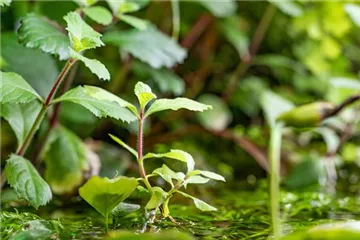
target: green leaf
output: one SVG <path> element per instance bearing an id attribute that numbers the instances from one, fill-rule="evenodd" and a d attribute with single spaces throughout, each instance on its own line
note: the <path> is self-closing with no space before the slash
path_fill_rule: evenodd
<path id="1" fill-rule="evenodd" d="M 113 17 L 111 13 L 105 8 L 100 6 L 95 6 L 93 7 L 83 8 L 82 10 L 86 15 L 87 16 L 96 22 L 103 25 L 109 25 L 112 21 Z"/>
<path id="2" fill-rule="evenodd" d="M 93 5 L 99 1 L 97 0 L 73 0 L 81 6 L 88 7 Z"/>
<path id="3" fill-rule="evenodd" d="M 20 75 L 36 90 L 38 94 L 45 99 L 53 86 L 59 74 L 58 67 L 56 62 L 54 58 L 50 55 L 45 53 L 38 49 L 27 48 L 22 45 L 18 43 L 18 39 L 17 35 L 13 32 L 1 32 L 1 56 L 7 64 L 3 67 L 6 72 L 14 72 Z"/>
<path id="4" fill-rule="evenodd" d="M 6 6 L 10 6 L 10 5 L 12 1 L 13 0 L 0 0 L 0 6 L 2 7 Z"/>
<path id="5" fill-rule="evenodd" d="M 19 75 L 15 73 L 11 72 L 0 72 L 0 103 L 27 103 L 32 101 L 36 99 L 43 101 L 43 100 L 33 88 Z"/>
<path id="6" fill-rule="evenodd" d="M 184 187 L 186 188 L 188 184 L 204 184 L 210 181 L 208 180 L 210 179 L 202 177 L 198 175 L 194 175 L 192 176 L 191 176 L 184 181 Z"/>
<path id="7" fill-rule="evenodd" d="M 215 95 L 210 94 L 206 94 L 199 97 L 198 101 L 202 103 L 213 107 L 213 111 L 208 111 L 201 113 L 198 114 L 198 118 L 201 124 L 207 129 L 209 129 L 215 131 L 221 131 L 227 128 L 227 127 L 231 122 L 233 118 L 232 113 L 227 105 L 224 100 L 219 97 Z"/>
<path id="8" fill-rule="evenodd" d="M 100 40 L 101 34 L 92 29 L 81 17 L 78 12 L 69 12 L 64 18 L 67 23 L 67 29 L 72 47 L 76 52 L 79 52 L 88 49 L 99 47 L 105 44 Z"/>
<path id="9" fill-rule="evenodd" d="M 51 20 L 46 20 L 34 14 L 29 14 L 21 20 L 21 25 L 18 30 L 19 42 L 25 45 L 26 47 L 40 49 L 45 52 L 53 54 L 58 55 L 60 60 L 64 60 L 69 58 L 69 51 L 70 43 L 69 38 L 55 25 L 57 24 L 50 21 Z"/>
<path id="10" fill-rule="evenodd" d="M 186 109 L 192 111 L 199 111 L 201 112 L 207 110 L 212 109 L 212 106 L 206 105 L 203 104 L 190 99 L 184 98 L 176 98 L 174 99 L 159 99 L 155 100 L 155 101 L 146 112 L 145 117 L 146 117 L 156 112 L 167 110 L 173 110 L 175 111 L 181 109 Z"/>
<path id="11" fill-rule="evenodd" d="M 151 88 L 147 85 L 141 82 L 139 82 L 135 85 L 134 92 L 137 97 L 140 105 L 140 106 L 141 109 L 145 109 L 146 105 L 152 100 L 157 97 L 154 93 L 153 95 Z"/>
<path id="12" fill-rule="evenodd" d="M 180 232 L 179 230 L 163 230 L 156 232 L 147 232 L 140 234 L 133 231 L 115 230 L 117 231 L 113 231 L 109 232 L 109 236 L 105 238 L 107 239 L 105 240 L 194 240 L 196 239 L 189 234 L 184 232 Z"/>
<path id="13" fill-rule="evenodd" d="M 173 179 L 181 181 L 184 180 L 185 176 L 185 175 L 181 173 L 177 173 L 170 169 L 167 165 L 163 164 L 161 168 L 159 168 L 155 169 L 152 173 L 158 175 L 171 185 L 173 188 L 174 186 L 172 180 Z"/>
<path id="14" fill-rule="evenodd" d="M 49 183 L 54 193 L 61 194 L 71 193 L 79 187 L 83 182 L 84 178 L 83 173 L 88 170 L 89 167 L 87 162 L 86 153 L 86 146 L 81 139 L 72 132 L 60 126 L 59 126 L 52 130 L 44 150 L 43 155 L 46 166 L 44 176 L 45 180 Z"/>
<path id="15" fill-rule="evenodd" d="M 353 95 L 358 93 L 360 90 L 360 81 L 357 79 L 341 77 L 337 77 L 335 78 L 331 78 L 329 82 L 330 86 L 326 95 L 326 99 L 334 103 L 340 104 L 342 102 L 347 98 Z"/>
<path id="16" fill-rule="evenodd" d="M 135 72 L 140 75 L 145 75 L 145 77 L 151 77 L 151 78 L 157 85 L 162 93 L 171 93 L 178 96 L 179 95 L 183 94 L 185 89 L 185 84 L 183 79 L 182 79 L 177 75 L 173 72 L 169 70 L 164 68 L 162 69 L 155 69 L 146 64 L 139 61 L 135 61 L 132 66 Z"/>
<path id="17" fill-rule="evenodd" d="M 120 20 L 138 29 L 139 30 L 144 30 L 148 28 L 151 24 L 149 21 L 138 18 L 133 16 L 120 14 L 118 17 Z"/>
<path id="18" fill-rule="evenodd" d="M 107 0 L 108 3 L 114 14 L 115 15 L 117 16 L 118 14 L 134 12 L 139 10 L 148 5 L 149 1 L 150 0 Z"/>
<path id="19" fill-rule="evenodd" d="M 134 192 L 138 184 L 137 180 L 134 178 L 120 177 L 112 179 L 105 178 L 101 178 L 97 176 L 93 176 L 88 182 L 79 189 L 80 196 L 105 217 L 120 203 L 130 196 L 131 193 Z"/>
<path id="20" fill-rule="evenodd" d="M 104 65 L 99 61 L 95 59 L 90 59 L 85 57 L 79 53 L 71 49 L 70 50 L 70 54 L 72 58 L 77 59 L 83 62 L 91 71 L 93 73 L 98 76 L 99 79 L 110 80 L 110 74 Z"/>
<path id="21" fill-rule="evenodd" d="M 270 2 L 276 6 L 279 10 L 285 14 L 286 14 L 293 17 L 297 17 L 303 15 L 303 11 L 299 4 L 295 2 L 287 1 L 282 1 L 270 0 Z"/>
<path id="22" fill-rule="evenodd" d="M 146 28 L 146 30 L 141 31 L 136 29 L 125 31 L 116 31 L 110 32 L 105 34 L 103 38 L 104 42 L 115 45 L 115 46 L 119 46 L 122 51 L 127 52 L 144 62 L 155 68 L 160 68 L 164 66 L 168 67 L 168 68 L 172 67 L 178 63 L 182 63 L 187 56 L 187 52 L 176 42 L 172 39 L 163 33 L 158 30 L 153 26 Z"/>
<path id="23" fill-rule="evenodd" d="M 196 207 L 202 211 L 216 211 L 218 210 L 214 207 L 213 207 L 205 202 L 192 196 L 181 191 L 177 190 L 176 192 L 179 193 L 185 197 L 192 199 Z"/>
<path id="24" fill-rule="evenodd" d="M 214 16 L 219 17 L 227 17 L 235 14 L 237 9 L 237 5 L 235 0 L 230 0 L 214 1 L 202 0 L 196 0 L 209 10 Z"/>
<path id="25" fill-rule="evenodd" d="M 276 120 L 281 114 L 290 110 L 294 108 L 294 104 L 269 90 L 265 92 L 264 93 L 261 98 L 261 103 L 264 113 L 265 111 L 265 116 L 268 123 L 271 127 L 275 126 Z"/>
<path id="26" fill-rule="evenodd" d="M 108 135 L 116 142 L 126 149 L 131 153 L 132 153 L 137 159 L 138 155 L 137 151 L 132 148 L 122 141 L 122 140 L 111 134 Z"/>
<path id="27" fill-rule="evenodd" d="M 41 104 L 37 101 L 33 101 L 25 104 L 11 103 L 5 103 L 0 105 L 0 115 L 9 123 L 15 134 L 18 142 L 18 146 L 21 146 L 34 123 L 41 109 Z"/>
<path id="28" fill-rule="evenodd" d="M 113 216 L 120 218 L 125 216 L 140 209 L 140 205 L 136 204 L 133 204 L 122 202 L 116 206 L 111 212 Z"/>
<path id="29" fill-rule="evenodd" d="M 180 150 L 170 150 L 170 152 L 157 154 L 153 153 L 149 153 L 144 156 L 143 159 L 154 158 L 169 158 L 181 161 L 186 163 L 188 172 L 190 172 L 194 170 L 195 161 L 194 160 L 192 156 L 188 153 L 184 151 Z"/>
<path id="30" fill-rule="evenodd" d="M 90 86 L 79 86 L 67 92 L 59 98 L 55 99 L 52 103 L 67 101 L 79 104 L 86 108 L 90 111 L 96 116 L 102 118 L 107 116 L 127 122 L 131 122 L 136 120 L 136 116 L 130 111 L 126 108 L 136 107 L 107 91 L 98 87 Z"/>
<path id="31" fill-rule="evenodd" d="M 359 27 L 360 27 L 360 6 L 356 4 L 352 3 L 346 3 L 344 9 L 345 7 L 345 10 L 353 22 Z"/>
<path id="32" fill-rule="evenodd" d="M 200 170 L 200 172 L 199 170 L 200 174 L 207 178 L 219 181 L 224 181 L 225 183 L 225 178 L 222 176 L 216 173 L 208 171 L 204 171 Z"/>
<path id="33" fill-rule="evenodd" d="M 24 158 L 16 155 L 11 155 L 9 159 L 6 162 L 5 171 L 9 184 L 13 187 L 17 194 L 19 198 L 22 198 L 29 202 L 30 205 L 37 209 L 40 206 L 46 205 L 52 198 L 52 194 L 49 185 L 42 179 L 40 175 L 31 163 L 31 162 Z"/>
<path id="34" fill-rule="evenodd" d="M 165 200 L 167 196 L 167 194 L 162 188 L 158 187 L 153 187 L 152 190 L 152 195 L 149 201 L 146 205 L 146 209 L 155 209 L 159 207 Z"/>

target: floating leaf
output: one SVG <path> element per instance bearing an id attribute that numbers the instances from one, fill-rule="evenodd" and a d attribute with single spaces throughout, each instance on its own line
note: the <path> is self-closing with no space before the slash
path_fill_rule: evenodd
<path id="1" fill-rule="evenodd" d="M 126 149 L 131 153 L 132 153 L 137 159 L 138 155 L 137 151 L 132 148 L 122 141 L 122 140 L 111 134 L 108 135 L 116 142 Z"/>
<path id="2" fill-rule="evenodd" d="M 83 62 L 91 71 L 93 73 L 98 76 L 99 79 L 110 80 L 110 74 L 104 65 L 99 61 L 95 59 L 90 59 L 85 57 L 79 53 L 71 49 L 70 50 L 70 54 L 72 58 L 77 59 Z"/>
<path id="3" fill-rule="evenodd" d="M 167 194 L 162 188 L 158 187 L 154 187 L 150 190 L 152 191 L 152 195 L 149 201 L 146 205 L 146 209 L 154 209 L 159 207 L 165 200 L 167 196 Z"/>
<path id="4" fill-rule="evenodd" d="M 353 22 L 359 27 L 360 27 L 360 6 L 353 3 L 346 3 L 344 9 L 345 7 L 345 10 Z"/>
<path id="5" fill-rule="evenodd" d="M 295 3 L 297 2 L 286 1 L 282 1 L 270 0 L 270 2 L 276 6 L 281 12 L 290 16 L 295 17 L 301 16 L 303 13 L 303 11 L 299 4 Z"/>
<path id="6" fill-rule="evenodd" d="M 70 41 L 73 49 L 78 52 L 88 49 L 99 47 L 105 44 L 100 40 L 101 34 L 92 29 L 81 17 L 78 12 L 69 12 L 64 18 L 67 23 L 67 28 L 69 35 Z"/>
<path id="7" fill-rule="evenodd" d="M 114 14 L 114 15 L 118 16 L 119 14 L 126 13 L 134 12 L 139 10 L 146 6 L 149 2 L 149 0 L 107 0 L 108 3 Z"/>
<path id="8" fill-rule="evenodd" d="M 193 111 L 199 111 L 201 112 L 207 110 L 212 109 L 212 106 L 203 104 L 190 99 L 184 98 L 177 98 L 173 99 L 159 99 L 155 100 L 155 101 L 146 112 L 145 117 L 146 117 L 156 112 L 167 110 L 173 110 L 175 111 L 181 109 L 185 109 Z"/>
<path id="9" fill-rule="evenodd" d="M 145 109 L 146 105 L 152 100 L 157 97 L 156 96 L 156 95 L 152 93 L 152 92 L 151 88 L 147 85 L 141 82 L 139 82 L 135 85 L 134 92 L 137 97 L 140 104 L 140 108 L 143 109 Z"/>
<path id="10" fill-rule="evenodd" d="M 107 116 L 127 122 L 131 122 L 136 120 L 136 116 L 132 112 L 127 109 L 129 103 L 128 103 L 120 98 L 105 90 L 97 87 L 91 86 L 79 86 L 67 92 L 59 98 L 55 99 L 52 103 L 67 101 L 79 104 L 86 108 L 90 111 L 96 116 L 102 118 Z"/>
<path id="11" fill-rule="evenodd" d="M 155 68 L 160 68 L 164 66 L 169 67 L 173 67 L 175 64 L 183 62 L 187 55 L 186 51 L 180 46 L 175 41 L 152 26 L 143 31 L 138 30 L 134 29 L 126 31 L 116 31 L 110 32 L 105 34 L 103 38 L 104 42 L 115 45 L 115 46 L 119 46 L 121 50 L 127 52 L 131 54 L 135 57 L 147 63 L 151 66 Z"/>
<path id="12" fill-rule="evenodd" d="M 172 93 L 175 95 L 181 95 L 183 92 L 184 94 L 185 86 L 184 80 L 171 71 L 167 69 L 155 69 L 144 63 L 138 61 L 133 63 L 133 67 L 134 71 L 140 75 L 145 75 L 145 77 L 151 77 L 152 79 L 157 85 L 162 93 Z"/>
<path id="13" fill-rule="evenodd" d="M 118 218 L 123 217 L 127 215 L 140 209 L 140 205 L 136 204 L 133 204 L 122 202 L 116 206 L 111 212 L 113 216 L 118 217 Z"/>
<path id="14" fill-rule="evenodd" d="M 30 205 L 37 209 L 40 206 L 46 205 L 52 198 L 52 194 L 49 186 L 41 177 L 30 161 L 22 157 L 16 155 L 12 155 L 6 162 L 5 171 L 9 184 L 13 187 L 17 194 L 19 198 L 22 198 L 29 202 Z"/>
<path id="15" fill-rule="evenodd" d="M 9 123 L 15 134 L 18 142 L 18 146 L 21 146 L 29 132 L 42 107 L 38 101 L 34 101 L 25 104 L 11 103 L 0 104 L 0 111 L 1 109 L 0 115 Z"/>
<path id="16" fill-rule="evenodd" d="M 97 0 L 73 0 L 81 6 L 89 7 L 89 6 L 93 5 L 97 2 L 99 1 Z"/>
<path id="17" fill-rule="evenodd" d="M 86 156 L 86 146 L 78 136 L 61 126 L 59 126 L 52 130 L 49 139 L 46 144 L 43 156 L 46 166 L 44 176 L 45 180 L 49 183 L 54 193 L 59 194 L 72 193 L 76 188 L 82 184 L 84 179 L 83 174 L 89 168 Z"/>
<path id="18" fill-rule="evenodd" d="M 105 178 L 101 178 L 97 176 L 93 176 L 88 182 L 79 189 L 80 196 L 106 218 L 107 218 L 109 214 L 118 204 L 126 199 L 136 188 L 138 184 L 137 180 L 135 178 L 119 177 L 112 179 Z"/>
<path id="19" fill-rule="evenodd" d="M 175 191 L 179 193 L 185 197 L 192 199 L 196 207 L 202 211 L 216 211 L 218 210 L 214 207 L 213 207 L 205 202 L 192 196 L 181 191 L 177 190 L 178 191 Z"/>
<path id="20" fill-rule="evenodd" d="M 230 0 L 214 1 L 202 0 L 196 0 L 209 10 L 214 16 L 219 17 L 227 17 L 235 14 L 237 9 L 237 5 L 235 0 Z"/>
<path id="21" fill-rule="evenodd" d="M 232 114 L 228 106 L 224 101 L 224 100 L 217 96 L 210 94 L 206 94 L 199 97 L 198 101 L 204 104 L 209 105 L 213 107 L 213 111 L 207 111 L 203 113 L 198 114 L 198 118 L 200 122 L 205 128 L 216 131 L 221 131 L 225 129 L 231 122 L 233 118 Z"/>
<path id="22" fill-rule="evenodd" d="M 274 126 L 277 118 L 283 113 L 292 109 L 294 106 L 291 102 L 274 93 L 270 91 L 267 91 L 263 93 L 261 100 L 261 104 L 267 120 L 270 126 Z"/>
<path id="23" fill-rule="evenodd" d="M 100 6 L 96 6 L 92 7 L 84 8 L 82 10 L 86 15 L 87 16 L 96 22 L 101 24 L 104 25 L 109 25 L 112 21 L 113 17 L 111 13 L 105 8 Z"/>
<path id="24" fill-rule="evenodd" d="M 143 159 L 154 158 L 169 158 L 181 161 L 186 163 L 187 165 L 188 172 L 190 172 L 194 170 L 195 161 L 194 160 L 192 156 L 188 153 L 184 151 L 180 150 L 170 150 L 170 152 L 157 154 L 153 153 L 149 153 L 144 156 Z"/>
<path id="25" fill-rule="evenodd" d="M 119 19 L 124 22 L 138 29 L 139 30 L 144 30 L 148 28 L 151 24 L 149 21 L 138 18 L 133 16 L 127 15 L 122 15 L 122 14 L 118 16 Z"/>
<path id="26" fill-rule="evenodd" d="M 69 58 L 69 52 L 70 42 L 68 36 L 56 27 L 56 23 L 52 23 L 50 20 L 46 20 L 34 14 L 29 14 L 21 20 L 21 25 L 18 31 L 19 41 L 27 47 L 39 49 L 38 48 L 47 53 L 58 55 L 60 60 L 64 60 Z"/>
<path id="27" fill-rule="evenodd" d="M 0 72 L 0 103 L 27 103 L 32 101 L 36 99 L 43 101 L 43 100 L 33 88 L 19 75 L 15 73 L 11 72 Z"/>

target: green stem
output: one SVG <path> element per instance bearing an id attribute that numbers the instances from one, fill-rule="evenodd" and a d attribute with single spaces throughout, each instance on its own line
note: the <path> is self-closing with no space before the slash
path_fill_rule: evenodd
<path id="1" fill-rule="evenodd" d="M 268 155 L 269 153 L 270 167 L 270 207 L 272 223 L 273 234 L 275 240 L 280 239 L 281 230 L 280 227 L 281 222 L 280 221 L 280 206 L 279 208 L 280 202 L 280 165 L 281 143 L 281 139 L 282 123 L 276 123 L 271 129 L 270 143 L 269 150 Z"/>
<path id="2" fill-rule="evenodd" d="M 173 0 L 171 1 L 172 9 L 172 19 L 173 25 L 172 34 L 172 38 L 176 41 L 180 40 L 179 39 L 180 27 L 180 14 L 179 1 L 177 0 Z"/>
<path id="3" fill-rule="evenodd" d="M 108 233 L 108 214 L 105 214 L 105 232 Z"/>

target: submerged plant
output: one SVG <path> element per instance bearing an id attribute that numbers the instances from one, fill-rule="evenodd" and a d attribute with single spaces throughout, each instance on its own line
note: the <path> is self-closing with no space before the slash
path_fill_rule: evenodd
<path id="1" fill-rule="evenodd" d="M 187 109 L 193 111 L 204 111 L 212 108 L 211 106 L 202 104 L 186 98 L 164 99 L 157 99 L 157 97 L 151 90 L 149 86 L 139 81 L 135 87 L 134 92 L 138 99 L 139 109 L 130 103 L 126 103 L 128 107 L 136 117 L 138 122 L 138 137 L 137 150 L 133 149 L 117 137 L 110 135 L 112 139 L 128 150 L 137 160 L 141 177 L 140 180 L 146 188 L 139 186 L 138 188 L 151 193 L 151 197 L 145 207 L 148 210 L 161 210 L 162 217 L 167 217 L 171 218 L 169 208 L 169 202 L 174 194 L 180 194 L 187 198 L 192 199 L 196 207 L 203 211 L 215 211 L 216 209 L 203 201 L 183 192 L 182 188 L 186 188 L 188 184 L 202 184 L 207 183 L 210 179 L 222 181 L 226 181 L 223 177 L 213 172 L 199 170 L 195 169 L 195 162 L 192 156 L 188 153 L 182 150 L 174 149 L 169 152 L 163 153 L 150 153 L 144 154 L 143 149 L 143 128 L 145 120 L 152 114 L 160 111 L 169 110 Z M 151 174 L 147 174 L 145 168 L 144 164 L 148 158 L 168 158 L 184 162 L 187 166 L 186 173 L 174 171 L 164 164 L 159 168 L 155 169 Z M 158 176 L 162 178 L 169 184 L 170 189 L 167 191 L 160 187 L 151 185 L 149 179 Z"/>

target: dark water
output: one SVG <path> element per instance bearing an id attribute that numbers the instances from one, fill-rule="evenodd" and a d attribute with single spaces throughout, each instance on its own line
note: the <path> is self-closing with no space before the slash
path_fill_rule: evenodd
<path id="1" fill-rule="evenodd" d="M 270 219 L 268 208 L 269 201 L 266 186 L 245 190 L 219 190 L 217 195 L 202 196 L 202 198 L 218 208 L 218 212 L 201 212 L 192 206 L 190 202 L 185 202 L 181 205 L 175 203 L 184 200 L 176 198 L 171 208 L 171 215 L 176 219 L 177 225 L 167 220 L 161 220 L 153 224 L 147 224 L 146 232 L 156 232 L 171 229 L 190 233 L 199 239 L 267 239 L 271 236 Z M 317 189 L 293 192 L 283 191 L 281 196 L 282 222 L 282 233 L 286 234 L 319 224 L 341 220 L 360 220 L 360 199 L 356 189 L 352 192 L 330 194 Z M 104 235 L 102 217 L 85 204 L 81 203 L 75 207 L 45 209 L 36 213 L 47 220 L 51 219 L 55 220 L 49 228 L 54 231 L 42 239 L 102 239 Z M 10 216 L 5 214 L 5 210 L 3 207 L 1 218 L 1 231 L 2 239 L 6 239 L 13 234 L 26 228 L 27 221 L 34 220 L 28 216 L 20 216 L 21 222 L 11 221 L 16 214 Z M 130 230 L 134 232 L 140 232 L 144 226 L 144 220 L 140 211 L 121 219 L 114 219 L 114 223 L 110 226 L 110 230 Z M 7 207 L 5 209 L 13 212 L 15 208 Z"/>

